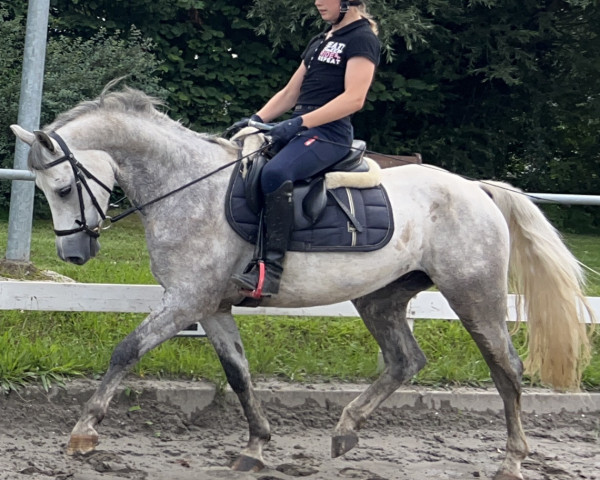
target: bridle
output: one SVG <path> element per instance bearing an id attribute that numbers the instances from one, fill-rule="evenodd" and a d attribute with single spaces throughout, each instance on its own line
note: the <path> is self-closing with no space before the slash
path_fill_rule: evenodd
<path id="1" fill-rule="evenodd" d="M 52 132 L 48 135 L 56 140 L 65 155 L 39 168 L 45 170 L 68 161 L 72 168 L 75 179 L 79 203 L 81 220 L 75 220 L 79 227 L 68 230 L 53 230 L 57 236 L 65 236 L 77 233 L 84 232 L 92 238 L 99 238 L 101 230 L 109 229 L 111 225 L 137 211 L 141 212 L 145 208 L 200 182 L 258 153 L 264 151 L 267 145 L 225 164 L 206 174 L 149 201 L 141 205 L 135 205 L 114 217 L 106 216 L 89 187 L 87 179 L 92 180 L 111 194 L 111 189 L 104 184 L 79 162 L 61 137 L 56 132 Z M 82 192 L 82 184 L 88 193 L 94 206 L 102 220 L 93 228 L 87 225 Z"/>
<path id="2" fill-rule="evenodd" d="M 110 194 L 112 190 L 102 182 L 79 162 L 61 137 L 55 132 L 50 132 L 49 136 L 55 140 L 63 151 L 63 156 L 49 163 L 42 166 L 41 169 L 46 170 L 65 162 L 69 162 L 74 175 L 78 198 L 81 220 L 75 220 L 79 227 L 67 230 L 53 230 L 57 236 L 66 236 L 81 232 L 83 232 L 93 238 L 99 238 L 99 231 L 102 227 L 102 223 L 94 227 L 90 227 L 87 223 L 85 213 L 85 207 L 82 192 L 82 187 L 86 190 L 91 199 L 93 205 L 103 221 L 110 220 L 105 214 L 94 195 L 88 183 L 88 179 L 92 180 Z"/>

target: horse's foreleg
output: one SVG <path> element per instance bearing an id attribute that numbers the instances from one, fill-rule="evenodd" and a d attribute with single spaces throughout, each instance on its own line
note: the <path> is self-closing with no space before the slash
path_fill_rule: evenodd
<path id="1" fill-rule="evenodd" d="M 426 363 L 426 359 L 413 336 L 406 319 L 406 309 L 409 301 L 415 294 L 431 285 L 429 278 L 419 272 L 415 272 L 380 290 L 353 302 L 365 324 L 380 346 L 385 363 L 385 368 L 377 380 L 365 391 L 345 407 L 340 419 L 334 430 L 332 440 L 332 457 L 336 457 L 347 452 L 358 443 L 358 436 L 356 432 L 372 412 L 401 385 L 417 373 Z"/>
<path id="2" fill-rule="evenodd" d="M 105 416 L 110 402 L 123 378 L 144 354 L 176 334 L 191 323 L 183 311 L 169 308 L 163 303 L 161 309 L 150 314 L 136 329 L 117 345 L 111 357 L 110 365 L 99 387 L 84 407 L 80 418 L 72 431 L 67 447 L 67 454 L 85 453 L 93 450 L 98 443 L 98 434 L 95 429 Z"/>
<path id="3" fill-rule="evenodd" d="M 225 372 L 229 384 L 238 397 L 249 425 L 249 440 L 247 446 L 233 464 L 232 469 L 242 471 L 260 471 L 264 466 L 262 451 L 264 446 L 270 439 L 270 426 L 262 410 L 259 400 L 254 393 L 247 361 L 238 328 L 230 312 L 221 312 L 201 322 L 203 327 L 213 345 Z"/>

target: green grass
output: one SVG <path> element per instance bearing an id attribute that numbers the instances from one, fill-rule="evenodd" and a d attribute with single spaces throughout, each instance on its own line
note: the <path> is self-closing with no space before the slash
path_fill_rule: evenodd
<path id="1" fill-rule="evenodd" d="M 145 315 L 14 311 L 0 312 L 0 390 L 10 390 L 31 382 L 41 383 L 45 387 L 71 376 L 99 376 L 105 371 L 114 348 L 142 319 Z M 355 381 L 372 380 L 376 375 L 378 347 L 360 320 L 353 318 L 339 318 L 240 316 L 238 320 L 253 375 L 257 377 L 276 377 L 290 381 L 329 380 Z M 150 273 L 141 225 L 136 217 L 129 217 L 101 235 L 102 250 L 97 258 L 80 267 L 64 263 L 56 257 L 51 222 L 35 221 L 30 258 L 37 268 L 53 270 L 81 282 L 155 284 Z M 476 346 L 459 322 L 433 320 L 415 322 L 415 335 L 430 362 L 412 382 L 424 385 L 479 385 L 490 381 L 489 372 Z M 174 338 L 145 356 L 134 371 L 136 375 L 169 378 L 206 379 L 219 383 L 225 382 L 220 364 L 207 339 Z M 596 271 L 600 271 L 600 240 L 592 236 L 568 235 L 566 241 L 577 257 Z M 596 338 L 595 354 L 591 365 L 584 374 L 584 385 L 590 389 L 600 389 L 600 341 Z M 600 296 L 600 278 L 591 274 L 587 295 Z M 7 222 L 0 222 L 0 248 L 6 248 Z M 524 335 L 522 330 L 513 337 L 517 349 L 523 354 Z"/>
<path id="2" fill-rule="evenodd" d="M 586 295 L 591 296 L 600 296 L 600 237 L 588 235 L 566 235 L 564 239 L 567 245 L 580 262 L 590 269 L 585 269 L 587 275 L 588 283 L 586 291 Z"/>
<path id="3" fill-rule="evenodd" d="M 36 267 L 58 272 L 80 282 L 99 283 L 146 284 L 156 284 L 150 272 L 148 254 L 145 244 L 143 228 L 138 218 L 134 215 L 124 219 L 108 230 L 102 233 L 100 238 L 101 250 L 98 257 L 82 266 L 65 263 L 56 254 L 55 241 L 51 221 L 38 221 L 34 222 L 31 244 L 31 260 Z M 7 229 L 5 222 L 0 222 L 0 245 L 5 252 Z"/>

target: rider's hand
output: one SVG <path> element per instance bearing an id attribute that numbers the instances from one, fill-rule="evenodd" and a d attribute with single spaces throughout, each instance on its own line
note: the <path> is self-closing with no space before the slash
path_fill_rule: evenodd
<path id="1" fill-rule="evenodd" d="M 302 125 L 303 121 L 302 116 L 299 116 L 277 123 L 273 127 L 268 133 L 272 140 L 273 146 L 278 150 L 282 148 L 295 136 L 302 131 L 307 129 Z"/>
<path id="2" fill-rule="evenodd" d="M 226 136 L 233 135 L 242 129 L 248 126 L 250 120 L 258 122 L 263 123 L 263 120 L 257 114 L 253 114 L 250 118 L 243 118 L 230 126 L 226 131 Z"/>

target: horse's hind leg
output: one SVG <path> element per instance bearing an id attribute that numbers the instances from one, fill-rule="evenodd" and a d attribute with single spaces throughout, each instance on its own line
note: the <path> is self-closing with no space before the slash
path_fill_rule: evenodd
<path id="1" fill-rule="evenodd" d="M 527 456 L 528 448 L 521 422 L 521 380 L 523 369 L 522 363 L 511 341 L 506 324 L 506 284 L 502 276 L 501 282 L 494 285 L 493 274 L 489 271 L 482 273 L 482 280 L 464 285 L 458 290 L 456 281 L 449 283 L 453 286 L 449 289 L 440 287 L 440 289 L 478 346 L 490 370 L 492 378 L 503 401 L 508 432 L 506 456 L 494 480 L 512 480 L 523 479 L 520 469 L 522 460 Z"/>
<path id="2" fill-rule="evenodd" d="M 359 396 L 346 406 L 334 431 L 332 439 L 332 456 L 336 457 L 345 453 L 358 443 L 357 431 L 370 414 L 403 383 L 416 374 L 426 363 L 425 356 L 419 347 L 406 320 L 406 311 L 408 303 L 414 295 L 432 285 L 428 276 L 421 272 L 411 272 L 388 286 L 359 299 L 352 300 L 365 324 L 380 346 L 386 367 L 377 380 Z"/>

